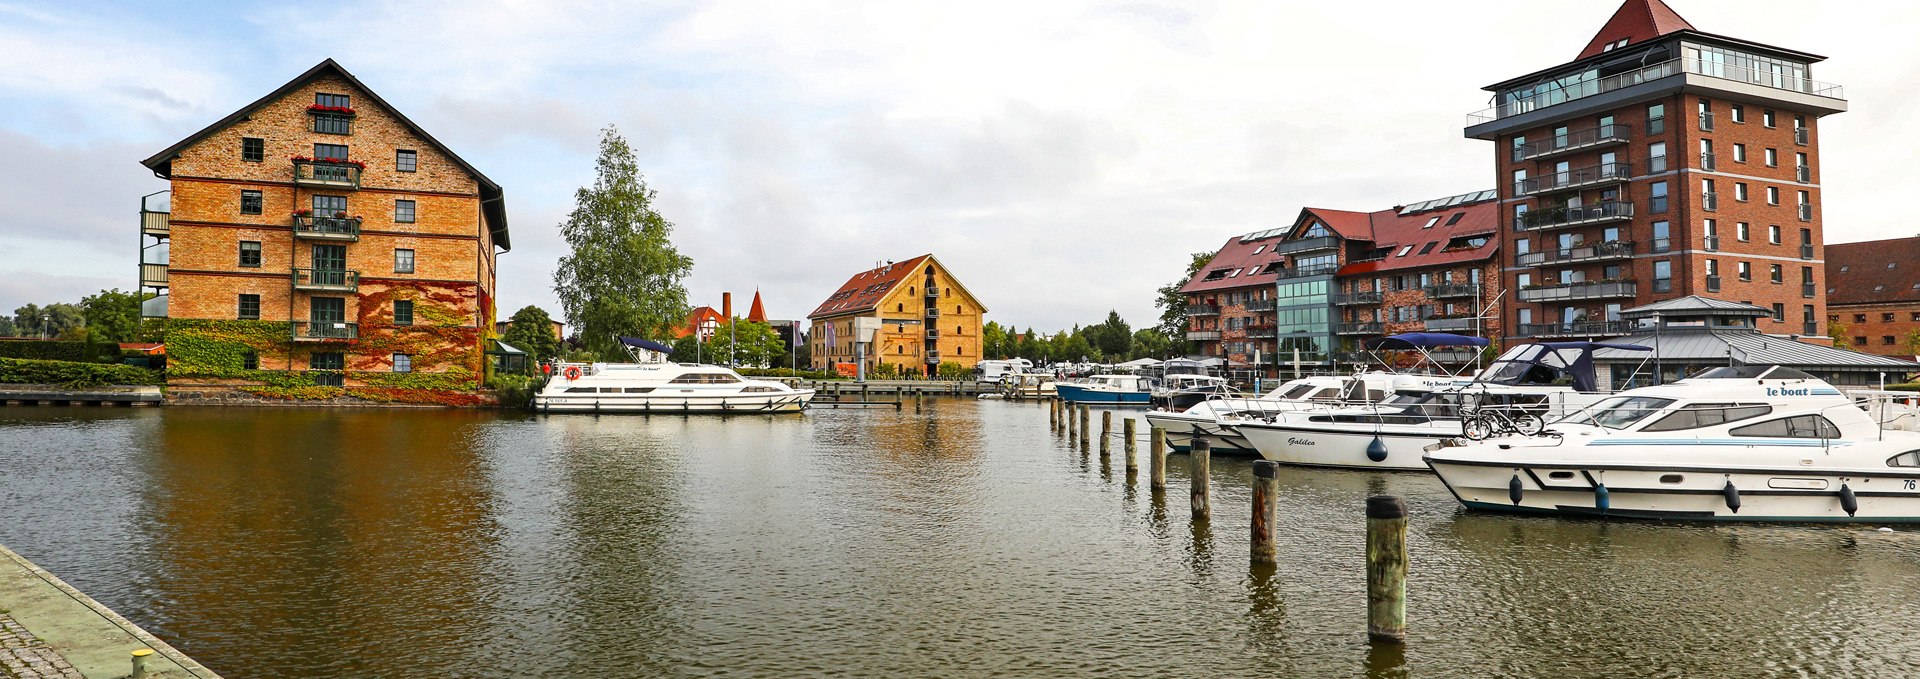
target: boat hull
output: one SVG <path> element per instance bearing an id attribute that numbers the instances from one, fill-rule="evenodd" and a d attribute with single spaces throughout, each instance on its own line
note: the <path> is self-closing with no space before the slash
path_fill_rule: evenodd
<path id="1" fill-rule="evenodd" d="M 1194 439 L 1206 439 L 1211 451 L 1241 454 L 1252 454 L 1256 452 L 1252 444 L 1229 428 L 1220 424 L 1217 418 L 1211 414 L 1201 415 L 1158 411 L 1149 413 L 1145 416 L 1151 427 L 1163 429 L 1167 447 L 1180 453 L 1190 451 Z"/>
<path id="2" fill-rule="evenodd" d="M 1103 403 L 1147 405 L 1152 395 L 1148 392 L 1132 392 L 1089 389 L 1081 385 L 1056 385 L 1056 395 L 1061 400 L 1074 403 Z"/>
<path id="3" fill-rule="evenodd" d="M 793 392 L 698 395 L 635 394 L 630 396 L 619 394 L 568 396 L 535 396 L 534 409 L 539 412 L 554 413 L 680 414 L 764 414 L 802 412 L 815 394 L 812 390 L 798 390 Z"/>
<path id="4" fill-rule="evenodd" d="M 1633 520 L 1811 523 L 1920 523 L 1920 468 L 1904 473 L 1881 470 L 1821 470 L 1804 468 L 1694 467 L 1611 465 L 1483 459 L 1449 459 L 1444 449 L 1427 457 L 1427 463 L 1462 504 L 1470 510 Z M 1851 492 L 1856 510 L 1849 515 L 1841 488 Z M 1513 500 L 1511 484 L 1519 479 L 1519 501 Z M 1729 495 L 1725 487 L 1731 482 L 1736 492 Z M 1596 488 L 1605 484 L 1604 497 Z"/>
<path id="5" fill-rule="evenodd" d="M 1262 458 L 1285 464 L 1302 466 L 1401 471 L 1424 471 L 1428 469 L 1424 460 L 1425 448 L 1447 438 L 1459 435 L 1457 422 L 1441 421 L 1431 425 L 1392 425 L 1366 430 L 1314 426 L 1310 423 L 1296 424 L 1274 423 L 1246 423 L 1230 425 L 1231 429 L 1253 446 Z M 1377 437 L 1386 452 L 1381 460 L 1371 459 L 1368 454 Z"/>

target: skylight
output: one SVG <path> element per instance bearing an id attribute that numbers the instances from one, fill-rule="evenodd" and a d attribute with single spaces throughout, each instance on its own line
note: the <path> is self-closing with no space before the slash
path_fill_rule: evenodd
<path id="1" fill-rule="evenodd" d="M 1421 249 L 1420 254 L 1423 255 L 1430 253 L 1438 244 L 1438 240 L 1429 242 Z"/>
<path id="2" fill-rule="evenodd" d="M 1413 249 L 1413 245 L 1410 244 L 1403 247 L 1395 256 L 1398 257 L 1404 257 Z"/>
<path id="3" fill-rule="evenodd" d="M 1429 220 L 1422 228 L 1425 229 L 1430 229 L 1441 219 L 1441 215 L 1436 215 Z"/>

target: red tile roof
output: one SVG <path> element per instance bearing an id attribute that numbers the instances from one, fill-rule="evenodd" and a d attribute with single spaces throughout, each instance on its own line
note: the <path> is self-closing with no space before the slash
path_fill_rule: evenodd
<path id="1" fill-rule="evenodd" d="M 761 299 L 760 293 L 756 290 L 751 304 L 749 313 L 745 320 L 752 322 L 766 323 L 767 319 Z"/>
<path id="2" fill-rule="evenodd" d="M 1231 239 L 1217 251 L 1213 258 L 1180 289 L 1182 293 L 1192 294 L 1252 287 L 1273 286 L 1279 279 L 1278 270 L 1269 270 L 1268 265 L 1284 261 L 1285 257 L 1272 252 L 1273 246 L 1285 240 L 1283 231 L 1263 238 L 1248 240 L 1246 236 L 1237 236 Z"/>
<path id="3" fill-rule="evenodd" d="M 694 335 L 701 324 L 707 321 L 718 323 L 726 322 L 724 316 L 719 312 L 708 306 L 700 306 L 691 310 L 684 325 L 674 330 L 675 338 L 682 338 Z"/>
<path id="4" fill-rule="evenodd" d="M 1320 208 L 1306 208 L 1304 212 L 1317 218 L 1331 230 L 1348 240 L 1373 240 L 1373 234 L 1370 213 Z"/>
<path id="5" fill-rule="evenodd" d="M 1828 305 L 1920 301 L 1920 236 L 1895 239 L 1828 245 L 1824 248 Z"/>
<path id="6" fill-rule="evenodd" d="M 1575 60 L 1597 56 L 1606 51 L 1606 46 L 1625 39 L 1628 45 L 1637 45 L 1677 31 L 1696 29 L 1661 0 L 1626 0 Z"/>
<path id="7" fill-rule="evenodd" d="M 1395 209 L 1384 210 L 1369 214 L 1375 248 L 1392 250 L 1385 258 L 1371 261 L 1351 261 L 1340 269 L 1338 275 L 1351 275 L 1483 261 L 1494 256 L 1498 248 L 1499 202 L 1489 200 L 1415 212 Z M 1485 235 L 1486 241 L 1478 247 L 1448 247 L 1454 242 Z"/>
<path id="8" fill-rule="evenodd" d="M 864 312 L 874 309 L 886 295 L 890 291 L 908 275 L 917 270 L 922 263 L 931 258 L 930 254 L 916 257 L 905 261 L 887 264 L 856 274 L 808 315 L 808 319 Z"/>

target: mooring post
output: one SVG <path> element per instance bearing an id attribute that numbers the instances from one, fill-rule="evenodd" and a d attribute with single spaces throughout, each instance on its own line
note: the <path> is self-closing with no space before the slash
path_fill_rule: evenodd
<path id="1" fill-rule="evenodd" d="M 1110 457 L 1111 450 L 1112 428 L 1112 410 L 1103 410 L 1101 420 L 1101 430 L 1099 448 L 1100 454 L 1102 458 L 1106 458 Z"/>
<path id="2" fill-rule="evenodd" d="M 1059 410 L 1057 402 L 1050 402 L 1048 406 L 1049 414 L 1049 422 L 1050 430 L 1057 431 L 1059 426 Z"/>
<path id="3" fill-rule="evenodd" d="M 1075 415 L 1074 407 L 1070 404 L 1065 404 L 1062 409 L 1070 444 L 1076 443 L 1078 438 L 1078 427 Z"/>
<path id="4" fill-rule="evenodd" d="M 1166 476 L 1165 472 L 1166 454 L 1165 430 L 1160 427 L 1150 427 L 1149 463 L 1150 489 L 1155 492 L 1164 492 L 1166 488 Z"/>
<path id="5" fill-rule="evenodd" d="M 1209 474 L 1210 466 L 1210 444 L 1204 439 L 1195 438 L 1190 447 L 1190 460 L 1189 473 L 1190 477 L 1192 517 L 1195 520 L 1209 520 L 1211 515 Z"/>
<path id="6" fill-rule="evenodd" d="M 1367 498 L 1366 511 L 1367 520 L 1368 630 L 1370 641 L 1377 642 L 1402 643 L 1405 639 L 1405 606 L 1407 561 L 1406 544 L 1407 508 L 1404 500 L 1397 496 L 1378 495 Z"/>
<path id="7" fill-rule="evenodd" d="M 1125 469 L 1129 476 L 1137 474 L 1138 470 L 1136 451 L 1137 447 L 1135 439 L 1136 435 L 1136 419 L 1129 417 L 1123 421 L 1123 448 L 1125 456 Z"/>
<path id="8" fill-rule="evenodd" d="M 1092 434 L 1090 424 L 1090 406 L 1086 404 L 1080 404 L 1078 414 L 1079 426 L 1082 433 L 1079 443 L 1080 450 L 1084 453 L 1088 451 Z"/>
<path id="9" fill-rule="evenodd" d="M 1266 460 L 1255 461 L 1252 499 L 1251 538 L 1251 563 L 1256 564 L 1277 564 L 1277 527 L 1278 463 Z"/>
<path id="10" fill-rule="evenodd" d="M 147 676 L 146 660 L 148 656 L 152 655 L 154 651 L 152 649 L 142 648 L 131 652 L 132 671 L 130 675 L 130 679 L 143 679 Z"/>

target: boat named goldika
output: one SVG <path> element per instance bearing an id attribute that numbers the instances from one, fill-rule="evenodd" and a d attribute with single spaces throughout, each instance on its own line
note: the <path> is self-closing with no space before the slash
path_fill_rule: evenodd
<path id="1" fill-rule="evenodd" d="M 670 347 L 646 340 L 621 338 L 635 355 L 636 363 L 555 363 L 548 383 L 534 396 L 534 409 L 539 412 L 568 413 L 752 414 L 798 412 L 804 409 L 816 392 L 809 389 L 796 389 L 780 382 L 745 378 L 725 366 L 675 363 L 665 360 Z"/>

